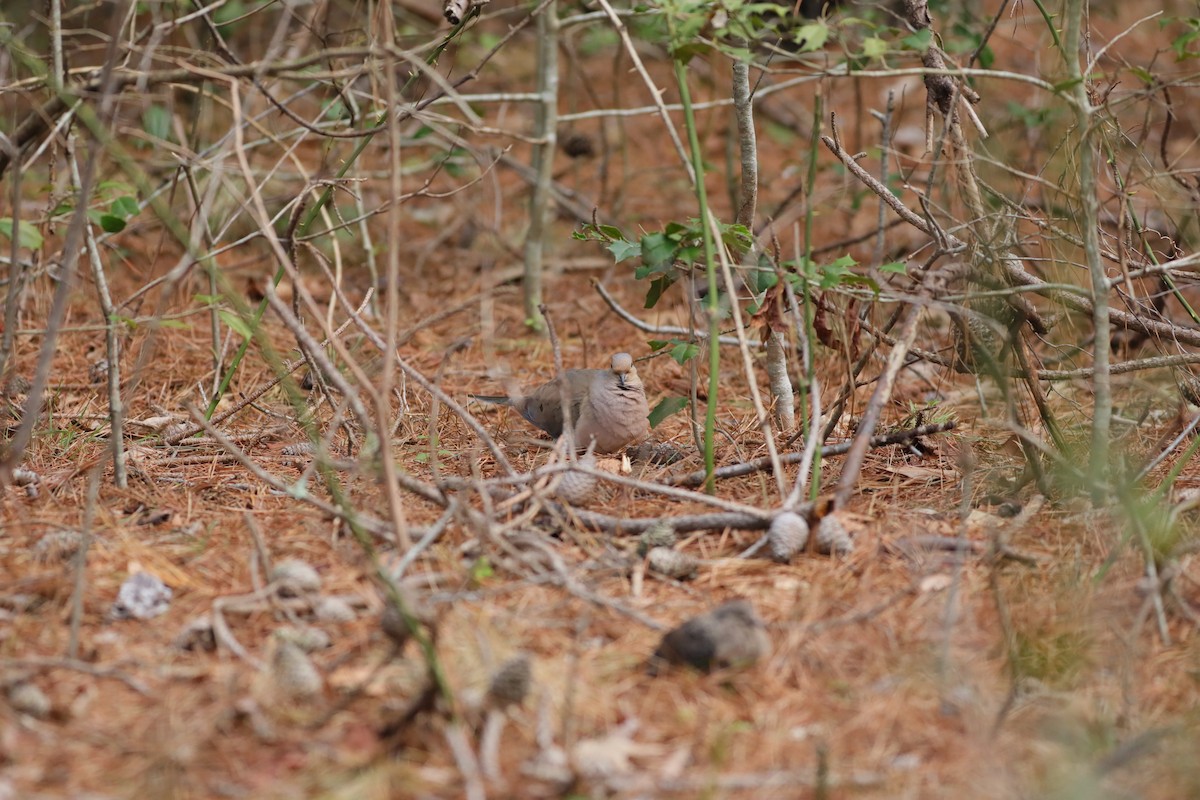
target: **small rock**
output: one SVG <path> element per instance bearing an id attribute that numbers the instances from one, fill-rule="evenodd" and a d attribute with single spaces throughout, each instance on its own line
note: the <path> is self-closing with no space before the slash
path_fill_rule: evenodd
<path id="1" fill-rule="evenodd" d="M 652 547 L 648 552 L 646 558 L 648 567 L 651 571 L 672 579 L 681 580 L 690 580 L 697 576 L 699 568 L 699 561 L 695 557 L 668 547 Z"/>
<path id="2" fill-rule="evenodd" d="M 126 579 L 119 590 L 118 597 L 111 610 L 112 616 L 117 619 L 150 619 L 167 611 L 174 592 L 156 576 L 147 572 L 136 572 Z"/>
<path id="3" fill-rule="evenodd" d="M 319 621 L 337 623 L 352 622 L 357 618 L 357 614 L 349 602 L 339 597 L 329 596 L 320 596 L 313 604 L 314 617 Z"/>
<path id="4" fill-rule="evenodd" d="M 786 511 L 777 515 L 771 522 L 768 533 L 768 544 L 772 558 L 776 561 L 782 563 L 788 563 L 797 553 L 801 552 L 807 543 L 809 536 L 809 526 L 803 517 L 790 511 Z"/>
<path id="5" fill-rule="evenodd" d="M 278 592 L 281 597 L 296 597 L 319 592 L 321 585 L 321 578 L 315 568 L 301 559 L 292 558 L 281 561 L 274 565 L 270 573 L 270 580 L 278 585 Z"/>
<path id="6" fill-rule="evenodd" d="M 727 668 L 744 668 L 754 664 L 769 652 L 770 642 L 763 623 L 756 614 L 750 602 L 745 600 L 732 600 L 687 621 L 665 635 L 650 662 L 649 671 L 655 675 L 661 663 L 686 664 L 705 672 Z"/>
<path id="7" fill-rule="evenodd" d="M 524 653 L 520 653 L 504 661 L 491 677 L 488 690 L 488 697 L 497 708 L 503 708 L 512 705 L 520 704 L 528 694 L 532 685 L 532 667 L 530 657 Z"/>
<path id="8" fill-rule="evenodd" d="M 45 719 L 50 715 L 52 708 L 50 700 L 36 684 L 26 681 L 20 681 L 9 686 L 7 694 L 10 705 L 19 713 L 26 714 L 37 719 Z"/>

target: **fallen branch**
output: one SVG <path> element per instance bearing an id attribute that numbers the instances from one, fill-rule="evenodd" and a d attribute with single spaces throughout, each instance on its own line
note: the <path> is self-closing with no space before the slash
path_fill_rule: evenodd
<path id="1" fill-rule="evenodd" d="M 670 517 L 633 518 L 617 516 L 570 507 L 569 514 L 586 529 L 613 534 L 639 534 L 665 522 L 678 532 L 709 530 L 723 530 L 727 528 L 746 530 L 764 530 L 769 526 L 773 515 L 770 511 L 756 512 L 721 512 Z M 544 501 L 548 510 L 563 515 L 568 514 L 568 507 L 551 501 Z M 809 503 L 795 512 L 806 515 Z"/>
<path id="2" fill-rule="evenodd" d="M 956 421 L 942 422 L 870 437 L 869 446 L 873 448 L 909 442 L 921 437 L 950 431 L 956 427 Z M 713 473 L 715 478 L 726 478 L 737 477 L 772 468 L 770 458 L 764 458 L 720 468 Z M 670 486 L 693 487 L 703 485 L 706 473 L 702 470 L 693 472 L 664 477 L 661 482 Z M 821 454 L 823 458 L 844 454 L 850 450 L 853 443 L 849 441 L 822 447 Z M 803 453 L 787 453 L 780 455 L 780 461 L 785 465 L 800 463 Z"/>

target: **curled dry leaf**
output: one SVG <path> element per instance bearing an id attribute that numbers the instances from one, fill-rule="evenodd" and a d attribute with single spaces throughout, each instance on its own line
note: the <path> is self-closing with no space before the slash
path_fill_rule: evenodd
<path id="1" fill-rule="evenodd" d="M 606 736 L 582 740 L 575 745 L 571 752 L 571 762 L 577 774 L 597 780 L 630 774 L 634 770 L 633 757 L 653 757 L 658 755 L 660 749 L 655 746 L 638 743 L 632 737 L 638 727 L 637 720 L 629 720 Z"/>
<path id="2" fill-rule="evenodd" d="M 943 591 L 951 585 L 952 579 L 951 575 L 941 574 L 935 574 L 926 576 L 920 581 L 919 588 L 922 593 L 927 593 Z"/>

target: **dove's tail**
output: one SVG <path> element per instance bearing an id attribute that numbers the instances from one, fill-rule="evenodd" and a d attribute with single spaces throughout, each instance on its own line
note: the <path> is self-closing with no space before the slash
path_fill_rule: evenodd
<path id="1" fill-rule="evenodd" d="M 485 395 L 467 394 L 471 399 L 487 403 L 502 405 L 511 405 L 511 398 L 507 396 L 491 396 Z"/>

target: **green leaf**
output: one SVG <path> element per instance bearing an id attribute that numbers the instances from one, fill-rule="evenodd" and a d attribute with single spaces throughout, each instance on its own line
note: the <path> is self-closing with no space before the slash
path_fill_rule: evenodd
<path id="1" fill-rule="evenodd" d="M 926 51 L 930 45 L 932 33 L 928 27 L 903 38 L 901 42 L 906 48 L 918 51 Z"/>
<path id="2" fill-rule="evenodd" d="M 164 106 L 157 104 L 152 104 L 143 112 L 143 127 L 146 133 L 157 139 L 165 141 L 171 141 L 172 116 Z"/>
<path id="3" fill-rule="evenodd" d="M 823 289 L 835 288 L 853 276 L 849 269 L 856 264 L 853 258 L 847 255 L 821 267 L 819 285 Z"/>
<path id="4" fill-rule="evenodd" d="M 1082 79 L 1071 78 L 1053 85 L 1053 91 L 1056 93 L 1062 93 L 1074 87 L 1080 83 L 1082 83 Z"/>
<path id="5" fill-rule="evenodd" d="M 674 278 L 669 275 L 661 275 L 653 280 L 647 292 L 644 308 L 649 309 L 654 307 L 663 294 L 670 286 L 674 282 Z"/>
<path id="6" fill-rule="evenodd" d="M 676 258 L 681 261 L 687 263 L 693 263 L 699 261 L 703 253 L 703 249 L 702 244 L 697 244 L 681 247 L 676 254 Z"/>
<path id="7" fill-rule="evenodd" d="M 1155 75 L 1142 67 L 1134 66 L 1127 67 L 1130 72 L 1147 86 L 1153 86 L 1156 82 Z"/>
<path id="8" fill-rule="evenodd" d="M 99 219 L 99 223 L 102 229 L 109 233 L 117 233 L 123 230 L 126 226 L 125 218 L 111 214 L 102 214 Z"/>
<path id="9" fill-rule="evenodd" d="M 325 109 L 324 114 L 325 119 L 332 121 L 336 121 L 348 118 L 349 114 L 347 106 L 339 99 L 332 102 L 328 103 Z"/>
<path id="10" fill-rule="evenodd" d="M 614 263 L 620 263 L 630 258 L 639 257 L 642 255 L 642 248 L 640 244 L 620 239 L 610 243 L 607 248 L 614 256 Z"/>
<path id="11" fill-rule="evenodd" d="M 640 242 L 641 246 L 643 263 L 649 270 L 648 274 L 661 271 L 665 268 L 673 265 L 678 247 L 677 241 L 665 233 L 651 233 L 642 237 Z"/>
<path id="12" fill-rule="evenodd" d="M 672 57 L 686 65 L 695 55 L 704 55 L 712 51 L 712 47 L 704 43 L 694 42 L 675 48 L 672 52 Z"/>
<path id="13" fill-rule="evenodd" d="M 793 35 L 793 39 L 800 47 L 800 52 L 810 52 L 822 49 L 825 45 L 829 37 L 830 30 L 827 24 L 821 20 L 816 20 L 799 27 Z"/>
<path id="14" fill-rule="evenodd" d="M 1189 46 L 1200 36 L 1200 30 L 1197 29 L 1197 25 L 1200 21 L 1193 19 L 1183 20 L 1192 27 L 1192 30 L 1186 32 L 1174 40 L 1171 45 L 1171 48 L 1174 52 L 1178 61 L 1188 60 L 1196 57 L 1196 53 L 1189 50 Z"/>
<path id="15" fill-rule="evenodd" d="M 18 247 L 34 250 L 41 248 L 44 240 L 40 232 L 28 221 L 22 220 L 18 224 L 17 239 Z M 13 219 L 10 217 L 0 218 L 0 235 L 4 236 L 11 241 L 13 237 Z"/>
<path id="16" fill-rule="evenodd" d="M 865 59 L 873 59 L 882 57 L 888 50 L 888 45 L 886 41 L 877 37 L 867 37 L 863 42 L 863 47 L 862 54 Z"/>
<path id="17" fill-rule="evenodd" d="M 218 310 L 219 318 L 232 330 L 238 335 L 247 340 L 252 339 L 252 332 L 248 324 L 244 320 L 231 310 L 225 309 Z"/>
<path id="18" fill-rule="evenodd" d="M 906 264 L 903 262 L 891 262 L 880 266 L 880 271 L 885 273 L 904 274 L 906 273 Z"/>
<path id="19" fill-rule="evenodd" d="M 753 293 L 757 295 L 762 293 L 775 286 L 779 280 L 774 270 L 764 269 L 752 269 L 745 277 L 746 283 Z"/>
<path id="20" fill-rule="evenodd" d="M 130 219 L 138 214 L 140 210 L 138 203 L 135 197 L 129 196 L 122 196 L 115 199 L 110 207 L 110 212 L 114 215 L 119 216 L 126 220 Z"/>
<path id="21" fill-rule="evenodd" d="M 230 2 L 215 7 L 212 16 L 213 22 L 217 24 L 221 33 L 226 34 L 230 33 L 228 24 L 246 15 L 247 10 L 246 4 L 240 0 L 230 0 Z"/>
<path id="22" fill-rule="evenodd" d="M 131 195 L 136 193 L 136 190 L 129 184 L 125 182 L 116 180 L 101 181 L 97 187 L 97 193 L 109 197 L 116 195 Z"/>
<path id="23" fill-rule="evenodd" d="M 687 407 L 689 403 L 688 397 L 667 397 L 658 403 L 649 415 L 649 420 L 651 428 L 656 428 L 661 421 Z"/>
<path id="24" fill-rule="evenodd" d="M 490 562 L 486 556 L 481 556 L 472 563 L 470 570 L 470 580 L 475 583 L 480 583 L 494 575 L 494 571 L 490 564 Z"/>
<path id="25" fill-rule="evenodd" d="M 675 342 L 671 352 L 671 356 L 678 364 L 683 365 L 692 359 L 696 357 L 699 352 L 699 346 L 693 343 L 679 342 Z"/>

